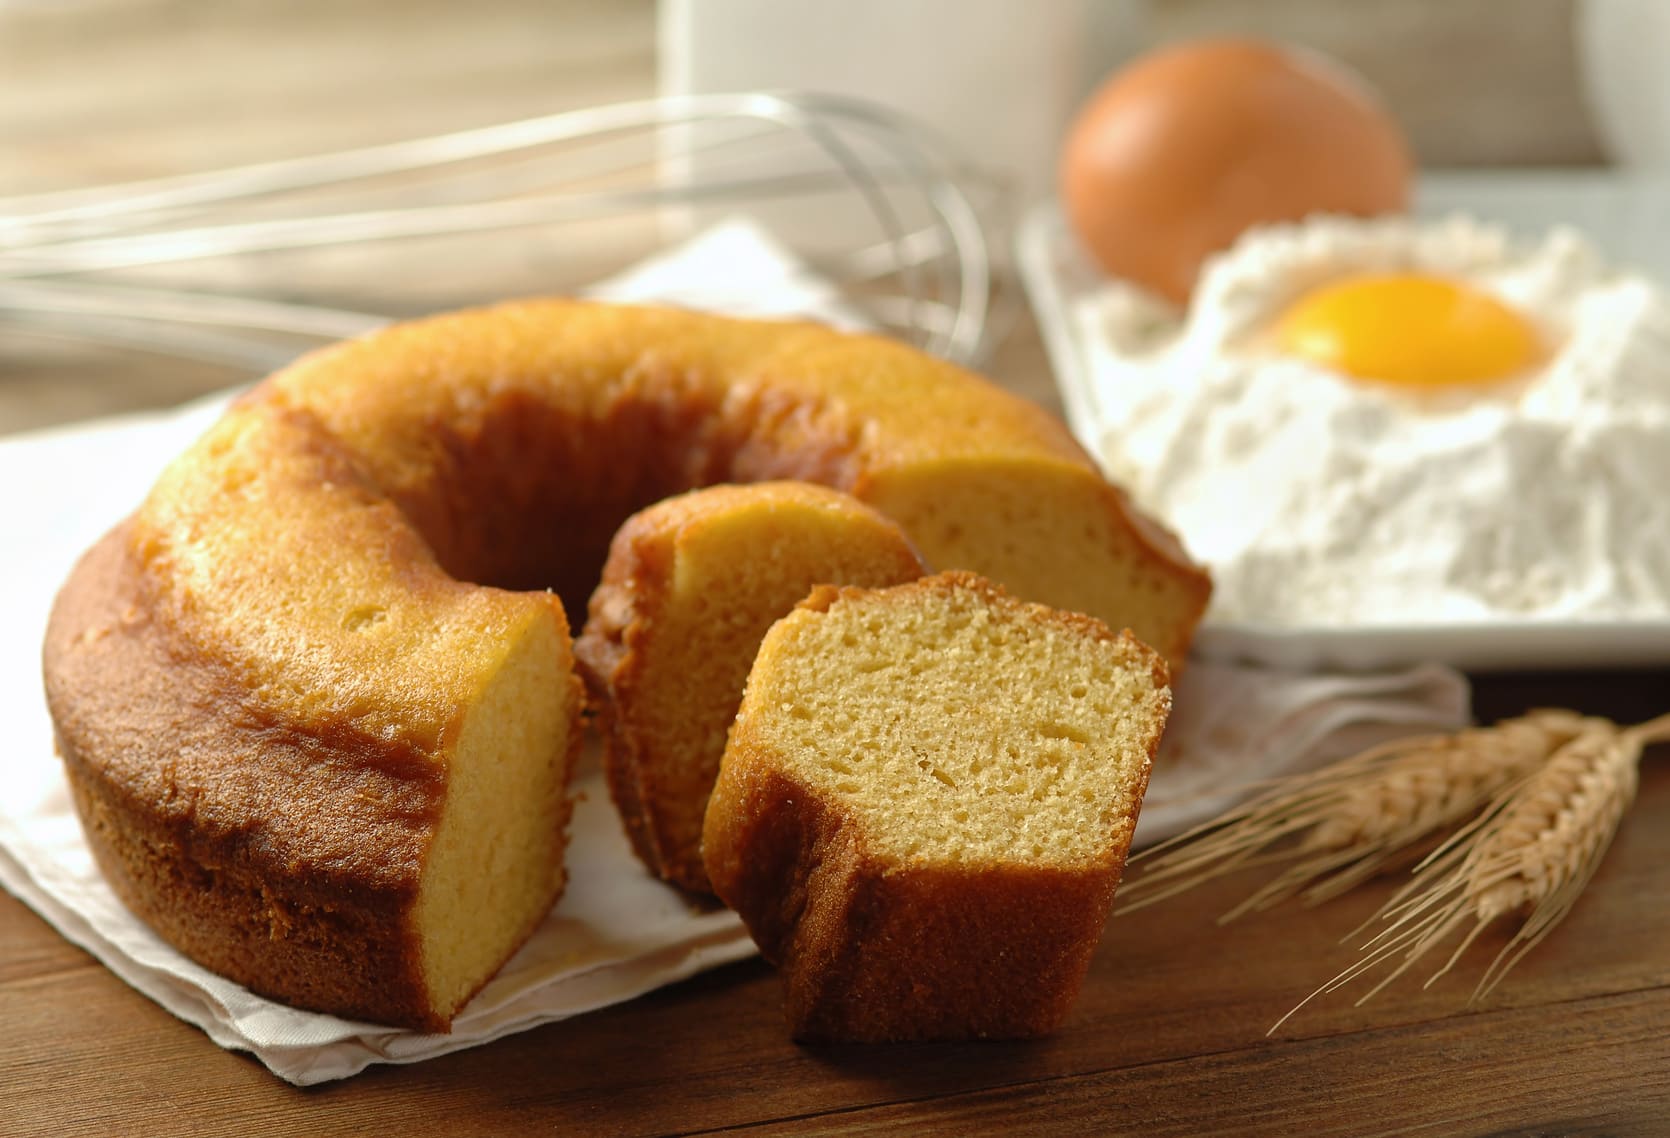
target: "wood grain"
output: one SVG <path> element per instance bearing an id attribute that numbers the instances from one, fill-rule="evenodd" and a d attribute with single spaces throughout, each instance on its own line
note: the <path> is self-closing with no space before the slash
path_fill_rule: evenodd
<path id="1" fill-rule="evenodd" d="M 421 137 L 648 96 L 654 89 L 654 0 L 527 0 L 459 6 L 444 0 L 388 0 L 195 3 L 191 0 L 79 0 L 12 7 L 0 4 L 0 196 L 120 183 Z M 180 288 L 229 289 L 394 315 L 440 310 L 518 294 L 563 292 L 618 269 L 649 250 L 641 240 L 602 241 L 614 231 L 590 225 L 559 254 L 534 256 L 522 243 L 463 238 L 384 244 L 376 254 L 275 252 L 230 263 L 212 260 L 114 277 Z M 8 320 L 0 307 L 0 434 L 118 412 L 173 405 L 257 377 L 239 369 L 62 341 L 44 333 L 38 322 Z"/>
<path id="2" fill-rule="evenodd" d="M 329 1134 L 411 1125 L 469 1134 L 502 1133 L 529 1120 L 621 1134 L 710 1131 L 769 1123 L 830 1129 L 976 1132 L 1005 1118 L 1066 1134 L 1117 1125 L 1165 1135 L 1240 1129 L 1314 1133 L 1479 1133 L 1529 1127 L 1560 1134 L 1578 1126 L 1646 1134 L 1670 1120 L 1670 890 L 1662 867 L 1670 856 L 1670 755 L 1661 747 L 1645 767 L 1641 799 L 1578 910 L 1477 1012 L 1465 1009 L 1470 980 L 1494 949 L 1490 936 L 1469 958 L 1473 964 L 1428 991 L 1404 981 L 1360 1009 L 1341 997 L 1314 1004 L 1270 1040 L 1265 1028 L 1350 956 L 1336 941 L 1385 895 L 1387 881 L 1321 910 L 1284 909 L 1220 930 L 1211 920 L 1248 887 L 1241 877 L 1112 922 L 1076 1010 L 1059 1036 L 1030 1043 L 807 1048 L 790 1043 L 783 1028 L 776 979 L 758 962 L 725 968 L 626 1005 L 414 1067 L 376 1068 L 353 1080 L 304 1091 L 282 1084 L 249 1059 L 225 1052 L 124 985 L 8 897 L 0 896 L 0 1008 L 13 1044 L 0 1053 L 0 1085 L 29 1111 L 0 1126 L 0 1134 L 103 1134 L 144 1117 L 165 1087 L 170 1116 L 198 1135 L 301 1132 Z"/>
<path id="3" fill-rule="evenodd" d="M 1237 1050 L 945 1097 L 934 1102 L 935 1124 L 950 1133 L 1140 1133 L 1146 1136 L 1252 1133 L 1360 1136 L 1379 1134 L 1450 1136 L 1471 1133 L 1604 1134 L 1655 1133 L 1670 1109 L 1670 1036 L 1658 1027 L 1670 1014 L 1670 993 L 1660 990 L 1562 1005 L 1552 1017 L 1546 1009 L 1500 1012 L 1454 1021 L 1355 1033 L 1347 1043 L 1334 1036 L 1287 1046 Z M 902 1103 L 816 1119 L 820 1134 L 920 1133 L 919 1103 Z M 1552 1029 L 1560 1031 L 1557 1044 L 1533 1050 L 1479 1045 L 1481 1031 L 1507 1040 Z M 746 1128 L 751 1135 L 799 1132 L 803 1119 Z M 1410 1062 L 1412 1052 L 1432 1055 L 1439 1063 Z M 1656 1065 L 1644 1080 L 1635 1068 L 1639 1061 Z"/>

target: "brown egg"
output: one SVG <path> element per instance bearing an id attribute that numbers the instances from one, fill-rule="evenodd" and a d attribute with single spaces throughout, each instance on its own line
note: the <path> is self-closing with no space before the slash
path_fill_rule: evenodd
<path id="1" fill-rule="evenodd" d="M 1108 272 L 1136 282 L 1179 304 L 1186 303 L 1203 261 L 1255 224 L 1299 219 L 1317 212 L 1369 215 L 1403 210 L 1408 202 L 1411 174 L 1410 150 L 1399 128 L 1362 81 L 1341 66 L 1309 52 L 1253 40 L 1213 40 L 1184 44 L 1145 56 L 1109 79 L 1082 108 L 1066 139 L 1060 170 L 1061 193 L 1068 219 L 1085 246 Z"/>

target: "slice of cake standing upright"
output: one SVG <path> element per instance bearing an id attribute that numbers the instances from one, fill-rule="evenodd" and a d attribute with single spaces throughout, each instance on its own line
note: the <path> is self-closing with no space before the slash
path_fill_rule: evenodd
<path id="1" fill-rule="evenodd" d="M 867 1041 L 1032 1036 L 1058 1027 L 1081 985 L 1112 904 L 1170 702 L 1166 665 L 1149 647 L 1086 616 L 1021 602 L 972 573 L 948 573 L 883 590 L 821 588 L 769 631 L 754 664 L 706 814 L 703 853 L 714 891 L 742 916 L 764 955 L 783 972 L 791 1030 L 799 1038 Z"/>

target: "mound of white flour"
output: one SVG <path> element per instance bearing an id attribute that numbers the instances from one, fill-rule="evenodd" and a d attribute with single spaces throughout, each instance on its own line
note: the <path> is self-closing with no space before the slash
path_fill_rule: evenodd
<path id="1" fill-rule="evenodd" d="M 1670 614 L 1670 305 L 1651 281 L 1608 270 L 1580 238 L 1557 232 L 1533 248 L 1514 248 L 1502 232 L 1457 219 L 1440 225 L 1329 220 L 1254 233 L 1210 267 L 1185 321 L 1113 283 L 1074 314 L 1090 356 L 1105 426 L 1100 457 L 1140 503 L 1173 526 L 1215 575 L 1212 619 L 1229 623 L 1292 627 L 1401 626 L 1515 619 L 1613 619 Z M 1259 341 L 1272 318 L 1307 288 L 1347 273 L 1401 269 L 1437 272 L 1494 292 L 1535 323 L 1551 348 L 1536 371 L 1506 383 L 1434 394 L 1354 380 L 1273 353 Z"/>

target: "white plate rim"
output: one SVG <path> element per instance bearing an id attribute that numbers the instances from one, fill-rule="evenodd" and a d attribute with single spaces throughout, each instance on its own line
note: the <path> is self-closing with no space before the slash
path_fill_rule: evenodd
<path id="1" fill-rule="evenodd" d="M 1294 671 L 1320 670 L 1369 671 L 1432 661 L 1475 672 L 1584 670 L 1670 667 L 1670 616 L 1624 621 L 1556 621 L 1538 620 L 1392 626 L 1311 627 L 1291 628 L 1206 621 L 1197 632 L 1193 651 L 1201 658 L 1241 662 Z"/>

